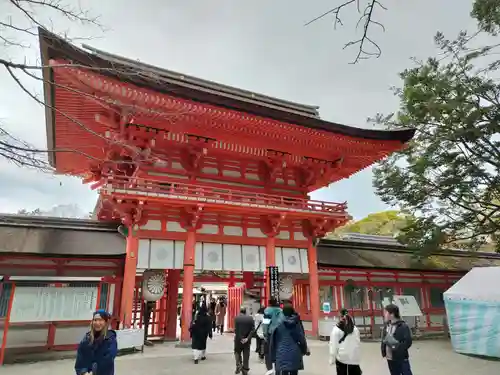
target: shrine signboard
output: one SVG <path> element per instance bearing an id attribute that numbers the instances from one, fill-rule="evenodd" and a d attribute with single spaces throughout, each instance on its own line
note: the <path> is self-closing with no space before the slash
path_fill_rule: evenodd
<path id="1" fill-rule="evenodd" d="M 268 289 L 269 293 L 269 296 L 275 297 L 279 302 L 280 298 L 280 286 L 279 271 L 277 266 L 270 266 L 268 267 L 269 277 L 269 285 Z"/>
<path id="2" fill-rule="evenodd" d="M 415 297 L 411 295 L 393 295 L 393 303 L 399 307 L 401 317 L 418 317 L 422 316 L 422 312 L 417 301 Z"/>

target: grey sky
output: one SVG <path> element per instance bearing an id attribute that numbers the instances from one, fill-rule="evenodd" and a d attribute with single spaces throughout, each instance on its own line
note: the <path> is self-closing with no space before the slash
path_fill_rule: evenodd
<path id="1" fill-rule="evenodd" d="M 68 23 L 65 19 L 51 18 L 55 30 L 70 30 L 70 36 L 101 36 L 88 43 L 99 49 L 202 78 L 285 99 L 320 106 L 320 113 L 324 119 L 366 128 L 366 118 L 380 112 L 390 112 L 397 109 L 398 102 L 388 89 L 400 83 L 397 73 L 412 65 L 410 57 L 425 58 L 436 53 L 432 37 L 438 29 L 453 37 L 460 29 L 473 28 L 474 22 L 469 16 L 472 1 L 443 0 L 385 1 L 388 11 L 378 12 L 376 19 L 385 25 L 386 33 L 375 29 L 372 35 L 383 50 L 383 57 L 351 65 L 357 49 L 342 50 L 343 45 L 357 36 L 354 28 L 357 18 L 354 8 L 344 13 L 344 28 L 334 31 L 329 17 L 306 27 L 302 24 L 341 2 L 337 0 L 300 1 L 296 0 L 253 1 L 217 0 L 152 0 L 139 2 L 134 0 L 85 0 L 82 4 L 101 17 L 101 21 L 109 30 L 104 32 Z M 54 205 L 76 203 L 85 211 L 93 210 L 96 194 L 78 180 L 66 177 L 52 176 L 17 168 L 0 160 L 0 211 L 14 212 L 20 209 L 50 208 Z M 26 96 L 13 82 L 4 70 L 0 70 L 0 119 L 8 130 L 40 147 L 45 147 L 45 122 L 43 109 Z M 351 214 L 358 218 L 386 208 L 373 193 L 370 169 L 313 194 L 316 199 L 335 201 L 348 201 Z M 32 63 L 38 57 L 37 40 L 31 39 L 33 49 L 26 51 L 0 49 L 0 55 L 22 60 L 25 54 Z M 0 6 L 0 18 L 11 12 L 4 1 Z M 38 83 L 30 82 L 38 93 L 42 92 Z"/>

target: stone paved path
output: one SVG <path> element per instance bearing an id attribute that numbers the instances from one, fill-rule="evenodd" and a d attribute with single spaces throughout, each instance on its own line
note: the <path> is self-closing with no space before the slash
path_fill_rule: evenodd
<path id="1" fill-rule="evenodd" d="M 207 361 L 194 365 L 191 360 L 191 353 L 189 349 L 176 348 L 171 344 L 158 345 L 152 348 L 146 348 L 145 354 L 137 354 L 119 357 L 116 363 L 116 375 L 179 375 L 228 375 L 233 374 L 234 370 L 232 351 L 232 336 L 217 336 L 213 341 L 209 342 L 208 357 Z M 449 343 L 444 341 L 421 341 L 415 343 L 411 350 L 413 371 L 414 375 L 458 375 L 463 374 L 486 375 L 499 373 L 500 362 L 490 361 L 460 355 L 453 353 Z M 5 365 L 0 371 L 1 375 L 66 375 L 73 374 L 73 360 L 61 360 L 29 364 Z M 314 375 L 335 374 L 335 369 L 328 366 L 328 348 L 326 342 L 310 341 L 312 355 L 304 360 L 306 369 L 300 375 Z M 386 364 L 379 356 L 379 345 L 375 343 L 363 343 L 363 358 L 362 365 L 365 375 L 388 375 Z M 258 363 L 256 356 L 252 354 L 251 369 L 251 375 L 264 374 L 265 370 L 264 365 Z"/>

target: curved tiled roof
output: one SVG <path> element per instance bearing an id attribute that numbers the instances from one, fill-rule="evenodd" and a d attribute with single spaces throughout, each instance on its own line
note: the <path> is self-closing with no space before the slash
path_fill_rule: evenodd
<path id="1" fill-rule="evenodd" d="M 364 129 L 330 122 L 320 119 L 317 111 L 318 107 L 295 103 L 219 84 L 157 67 L 94 49 L 90 47 L 78 48 L 59 37 L 43 29 L 39 29 L 40 45 L 42 64 L 48 67 L 50 59 L 69 59 L 72 63 L 101 69 L 100 74 L 114 77 L 122 81 L 128 82 L 139 87 L 146 87 L 161 93 L 242 112 L 300 126 L 364 139 L 408 142 L 414 135 L 415 129 L 388 130 Z M 51 84 L 51 69 L 44 69 L 45 93 L 45 100 L 48 105 L 46 112 L 49 149 L 52 148 L 54 142 L 53 117 L 49 108 L 53 105 L 53 88 Z M 53 159 L 53 154 L 48 155 Z"/>
<path id="2" fill-rule="evenodd" d="M 459 251 L 443 251 L 432 255 L 423 259 L 417 259 L 414 252 L 410 249 L 402 245 L 397 246 L 340 240 L 330 240 L 326 239 L 319 242 L 318 247 L 318 265 L 325 267 L 351 267 L 420 270 L 461 271 L 467 271 L 474 267 L 496 266 L 500 266 L 500 254 Z"/>

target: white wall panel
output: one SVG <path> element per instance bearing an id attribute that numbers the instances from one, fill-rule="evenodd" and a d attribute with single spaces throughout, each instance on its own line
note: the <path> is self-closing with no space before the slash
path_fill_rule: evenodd
<path id="1" fill-rule="evenodd" d="M 283 272 L 288 273 L 301 273 L 302 271 L 301 263 L 300 258 L 300 250 L 297 248 L 282 248 L 283 264 Z"/>
<path id="2" fill-rule="evenodd" d="M 279 271 L 280 272 L 284 272 L 283 267 L 283 259 L 282 248 L 280 247 L 275 247 L 275 262 L 274 266 L 277 266 Z"/>
<path id="3" fill-rule="evenodd" d="M 266 270 L 266 246 L 203 243 L 198 242 L 195 247 L 195 270 L 214 270 L 262 272 Z M 138 260 L 137 265 L 138 269 L 183 269 L 185 241 L 155 240 L 139 239 Z M 276 265 L 281 273 L 309 273 L 307 249 L 275 247 Z"/>
<path id="4" fill-rule="evenodd" d="M 139 242 L 138 246 L 137 263 L 137 268 L 144 269 L 145 269 L 149 268 L 150 248 L 150 240 L 148 239 L 140 239 Z"/>
<path id="5" fill-rule="evenodd" d="M 218 270 L 222 270 L 223 266 L 223 253 L 221 244 L 209 243 L 203 243 L 203 270 L 212 270 L 216 271 Z"/>
<path id="6" fill-rule="evenodd" d="M 307 250 L 308 249 L 300 249 L 300 257 L 302 273 L 309 273 L 308 257 Z"/>
<path id="7" fill-rule="evenodd" d="M 174 266 L 174 241 L 170 240 L 151 240 L 150 255 L 150 263 L 148 268 L 155 269 L 172 269 Z"/>
<path id="8" fill-rule="evenodd" d="M 137 258 L 137 267 L 139 270 L 152 269 L 162 270 L 163 269 L 183 269 L 183 258 L 185 241 L 159 240 L 140 239 Z"/>
<path id="9" fill-rule="evenodd" d="M 141 229 L 146 230 L 155 230 L 160 231 L 161 229 L 161 221 L 159 220 L 148 220 L 148 222 L 144 225 L 140 227 Z"/>
<path id="10" fill-rule="evenodd" d="M 254 272 L 261 271 L 261 264 L 260 259 L 259 246 L 247 245 L 242 245 L 243 265 L 243 271 L 252 271 Z"/>
<path id="11" fill-rule="evenodd" d="M 264 246 L 259 246 L 260 259 L 261 263 L 261 271 L 265 271 L 267 266 L 266 265 L 266 247 Z"/>
<path id="12" fill-rule="evenodd" d="M 177 269 L 183 269 L 184 257 L 184 251 L 185 241 L 175 241 L 174 248 L 174 268 Z"/>
<path id="13" fill-rule="evenodd" d="M 202 249 L 203 245 L 201 242 L 197 242 L 195 246 L 195 269 L 200 270 L 204 269 L 203 268 L 203 254 Z"/>
<path id="14" fill-rule="evenodd" d="M 223 244 L 223 270 L 230 271 L 242 271 L 242 254 L 241 245 Z"/>

